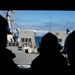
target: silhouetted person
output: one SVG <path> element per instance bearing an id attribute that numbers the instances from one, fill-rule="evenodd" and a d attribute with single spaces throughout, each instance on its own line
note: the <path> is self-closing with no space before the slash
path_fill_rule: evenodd
<path id="1" fill-rule="evenodd" d="M 68 55 L 69 64 L 70 64 L 69 68 L 69 72 L 68 70 L 69 74 L 71 74 L 75 73 L 75 31 L 74 31 L 70 33 L 67 37 L 65 41 L 65 43 L 63 53 Z"/>
<path id="2" fill-rule="evenodd" d="M 67 35 L 70 31 L 67 27 L 66 32 Z"/>
<path id="3" fill-rule="evenodd" d="M 60 52 L 60 51 L 63 47 L 61 45 L 58 41 L 58 39 L 55 35 L 51 33 L 49 33 L 45 34 L 42 38 L 40 43 L 40 47 L 38 48 L 39 56 L 38 56 L 33 60 L 31 64 L 31 68 L 30 75 L 41 75 L 39 74 L 44 75 L 42 74 L 51 75 L 49 74 L 54 75 L 54 74 L 58 75 L 61 74 L 59 75 L 64 74 L 65 74 L 67 67 L 67 61 L 65 57 L 64 59 L 64 57 Z"/>
<path id="4" fill-rule="evenodd" d="M 6 48 L 7 40 L 7 34 L 11 34 L 9 31 L 9 29 L 7 25 L 8 25 L 8 23 L 6 19 L 0 15 L 0 75 L 6 75 L 4 74 L 8 75 L 12 75 L 10 74 L 15 75 L 20 75 L 20 70 L 18 66 L 14 63 L 13 59 L 16 57 L 14 53 L 11 52 L 13 51 L 11 51 Z"/>

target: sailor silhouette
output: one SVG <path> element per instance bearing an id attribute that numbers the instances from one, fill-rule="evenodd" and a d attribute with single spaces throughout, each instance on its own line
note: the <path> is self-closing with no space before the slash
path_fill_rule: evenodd
<path id="1" fill-rule="evenodd" d="M 15 75 L 20 75 L 21 72 L 20 71 L 19 66 L 18 68 L 17 64 L 14 63 L 13 59 L 16 57 L 14 53 L 6 48 L 7 44 L 7 34 L 11 34 L 11 32 L 9 32 L 9 30 L 8 26 L 9 28 L 7 20 L 3 17 L 0 15 L 0 72 L 1 74 L 0 75 L 2 74 L 2 75 L 6 74 L 7 75 L 12 75 L 10 74 Z"/>
<path id="2" fill-rule="evenodd" d="M 38 48 L 39 56 L 38 56 L 33 60 L 31 64 L 31 68 L 30 75 L 33 74 L 31 75 L 35 75 L 36 72 L 38 74 L 36 75 L 44 74 L 42 73 L 49 74 L 55 74 L 55 73 L 59 75 L 59 74 L 64 73 L 62 74 L 66 73 L 67 65 L 67 61 L 65 57 L 64 59 L 64 57 L 60 52 L 61 49 L 63 48 L 59 42 L 58 39 L 54 34 L 50 33 L 46 33 L 42 38 L 40 43 L 40 47 Z"/>
<path id="3" fill-rule="evenodd" d="M 74 74 L 75 72 L 75 68 L 74 70 L 75 66 L 75 30 L 73 31 L 66 37 L 64 45 L 63 53 L 68 55 L 69 65 L 70 63 L 69 68 L 69 74 Z"/>

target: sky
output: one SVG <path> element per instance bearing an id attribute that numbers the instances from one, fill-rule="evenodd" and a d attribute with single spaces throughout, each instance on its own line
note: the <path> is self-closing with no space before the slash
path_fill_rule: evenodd
<path id="1" fill-rule="evenodd" d="M 56 31 L 57 30 L 61 31 L 59 30 L 66 31 L 67 28 L 71 29 L 69 30 L 74 30 L 75 28 L 75 11 L 71 11 L 61 10 L 14 10 L 14 13 L 11 14 L 11 18 L 15 20 L 12 22 L 13 31 L 14 29 L 15 31 L 17 27 L 18 28 L 22 30 L 33 30 L 37 32 L 37 35 L 41 35 L 45 32 L 53 30 Z M 0 10 L 0 16 L 1 14 L 4 18 L 6 14 L 3 12 L 7 12 L 3 10 Z"/>

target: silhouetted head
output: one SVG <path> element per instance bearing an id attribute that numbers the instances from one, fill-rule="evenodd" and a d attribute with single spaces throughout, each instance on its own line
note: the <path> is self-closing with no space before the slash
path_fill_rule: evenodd
<path id="1" fill-rule="evenodd" d="M 6 19 L 0 15 L 0 48 L 3 47 L 5 47 L 7 42 L 7 34 L 11 34 L 11 32 L 9 32 L 9 28 L 8 23 Z"/>
<path id="2" fill-rule="evenodd" d="M 63 48 L 60 44 L 57 37 L 53 34 L 52 33 L 49 33 L 45 34 L 42 38 L 40 43 L 40 47 L 38 48 L 38 52 L 45 52 L 43 51 L 48 52 L 52 52 L 52 50 L 51 49 L 55 50 L 54 49 L 56 50 L 54 51 L 53 52 L 54 52 L 58 50 L 59 51 Z"/>
<path id="3" fill-rule="evenodd" d="M 64 48 L 63 53 L 67 54 L 70 53 L 75 52 L 75 31 L 74 31 L 70 33 L 65 40 Z"/>

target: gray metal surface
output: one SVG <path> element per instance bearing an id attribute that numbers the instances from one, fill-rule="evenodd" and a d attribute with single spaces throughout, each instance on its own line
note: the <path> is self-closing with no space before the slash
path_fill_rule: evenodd
<path id="1" fill-rule="evenodd" d="M 32 60 L 36 58 L 38 55 L 39 54 L 32 54 L 26 53 L 28 54 L 24 53 L 14 53 L 16 54 L 16 58 L 14 60 L 15 63 L 19 65 L 27 65 L 31 64 Z"/>

